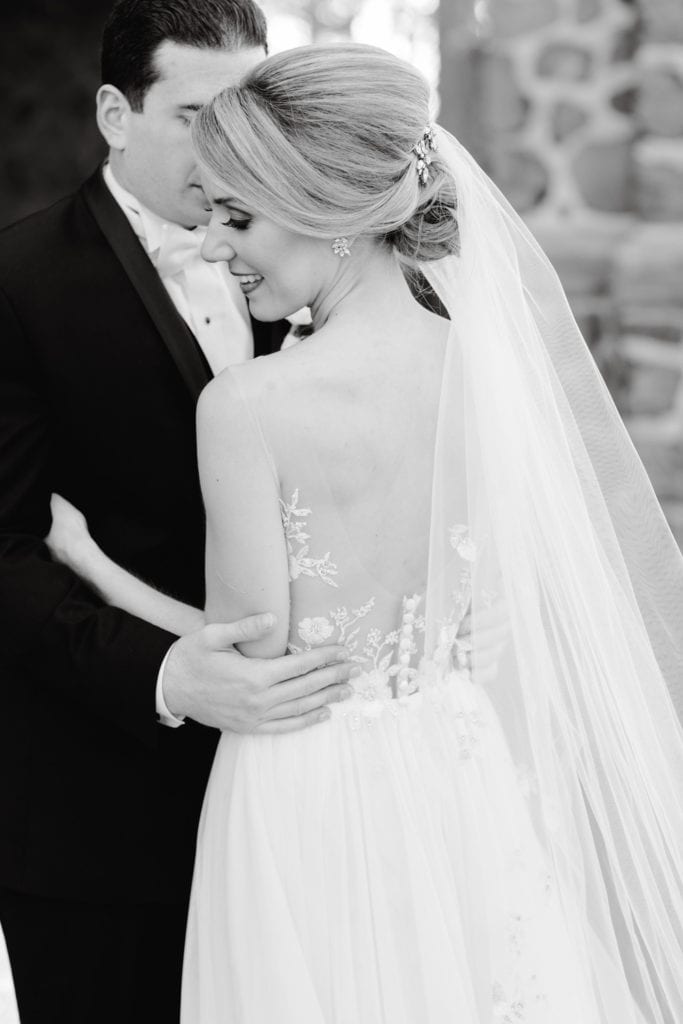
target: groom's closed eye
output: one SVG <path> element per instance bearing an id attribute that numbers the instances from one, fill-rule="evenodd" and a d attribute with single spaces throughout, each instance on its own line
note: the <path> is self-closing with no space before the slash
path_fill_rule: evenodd
<path id="1" fill-rule="evenodd" d="M 185 104 L 178 108 L 178 118 L 185 126 L 191 126 L 194 116 L 201 106 L 200 104 Z"/>

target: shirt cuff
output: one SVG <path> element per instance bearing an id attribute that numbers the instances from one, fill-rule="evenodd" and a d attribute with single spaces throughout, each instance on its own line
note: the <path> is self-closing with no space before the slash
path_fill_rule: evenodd
<path id="1" fill-rule="evenodd" d="M 156 693 L 156 711 L 159 724 L 160 723 L 173 729 L 185 724 L 185 716 L 179 717 L 172 714 L 166 704 L 164 697 L 162 684 L 164 671 L 170 654 L 174 645 L 173 644 L 166 654 L 161 664 L 157 678 Z"/>

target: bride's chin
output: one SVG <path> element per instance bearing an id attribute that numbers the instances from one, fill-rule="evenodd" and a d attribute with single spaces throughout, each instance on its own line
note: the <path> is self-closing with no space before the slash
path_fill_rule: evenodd
<path id="1" fill-rule="evenodd" d="M 249 311 L 256 320 L 263 324 L 272 324 L 288 317 L 290 313 L 289 307 L 280 306 L 268 301 L 266 297 L 254 294 L 247 296 L 247 303 L 249 307 Z"/>
<path id="2" fill-rule="evenodd" d="M 277 309 L 266 301 L 259 301 L 259 296 L 247 296 L 249 311 L 256 320 L 264 323 L 275 322 L 284 319 L 287 315 L 283 309 Z"/>

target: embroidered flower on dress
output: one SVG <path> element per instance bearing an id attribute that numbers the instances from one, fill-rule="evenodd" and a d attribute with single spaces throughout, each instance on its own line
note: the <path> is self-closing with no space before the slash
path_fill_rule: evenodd
<path id="1" fill-rule="evenodd" d="M 387 699 L 394 693 L 399 698 L 413 692 L 418 670 L 409 663 L 419 653 L 415 635 L 425 633 L 425 616 L 416 612 L 422 596 L 415 594 L 403 599 L 403 611 L 400 626 L 385 633 L 376 627 L 370 627 L 362 637 L 363 620 L 373 612 L 376 603 L 374 597 L 357 607 L 350 608 L 344 605 L 328 610 L 327 614 L 300 619 L 296 628 L 303 647 L 290 642 L 287 649 L 294 654 L 329 641 L 345 646 L 350 659 L 363 666 L 362 681 L 354 688 L 370 701 L 377 700 L 379 695 Z M 337 589 L 338 585 L 332 577 L 339 573 L 328 552 L 321 558 L 312 558 L 309 554 L 310 535 L 307 531 L 307 518 L 313 513 L 309 507 L 299 507 L 299 490 L 295 489 L 289 502 L 280 499 L 282 520 L 287 544 L 290 582 L 305 576 L 314 577 Z M 392 690 L 391 679 L 397 680 Z"/>
<path id="2" fill-rule="evenodd" d="M 518 998 L 509 999 L 500 983 L 495 983 L 493 990 L 493 1001 L 494 1019 L 502 1024 L 518 1024 L 526 1020 L 525 1006 L 524 1002 Z"/>
<path id="3" fill-rule="evenodd" d="M 298 626 L 298 635 L 308 647 L 323 643 L 333 635 L 334 628 L 327 618 L 323 617 L 315 617 L 302 619 Z"/>
<path id="4" fill-rule="evenodd" d="M 470 562 L 475 562 L 477 555 L 477 550 L 474 542 L 469 535 L 468 527 L 466 525 L 456 524 L 449 528 L 449 536 L 451 545 L 464 560 Z"/>
<path id="5" fill-rule="evenodd" d="M 298 508 L 299 490 L 295 489 L 289 504 L 280 499 L 281 515 L 287 543 L 290 582 L 302 576 L 317 577 L 330 586 L 337 588 L 338 584 L 330 577 L 338 575 L 338 568 L 331 560 L 329 551 L 321 558 L 313 558 L 309 556 L 309 546 L 306 542 L 311 538 L 306 531 L 307 524 L 305 520 L 311 513 L 310 508 Z M 300 545 L 299 549 L 295 551 L 295 544 Z"/>
<path id="6" fill-rule="evenodd" d="M 344 606 L 331 611 L 330 615 L 338 629 L 337 643 L 345 645 L 351 656 L 351 660 L 360 661 L 365 661 L 365 657 L 356 654 L 360 629 L 357 623 L 371 612 L 375 604 L 375 598 L 373 597 L 367 602 L 358 608 L 349 610 Z"/>

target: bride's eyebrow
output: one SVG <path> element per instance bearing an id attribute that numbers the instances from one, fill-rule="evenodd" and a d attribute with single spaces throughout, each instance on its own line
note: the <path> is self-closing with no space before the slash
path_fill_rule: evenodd
<path id="1" fill-rule="evenodd" d="M 212 204 L 218 206 L 230 207 L 244 213 L 248 212 L 243 209 L 240 203 L 235 199 L 231 197 L 212 197 L 211 200 Z"/>

